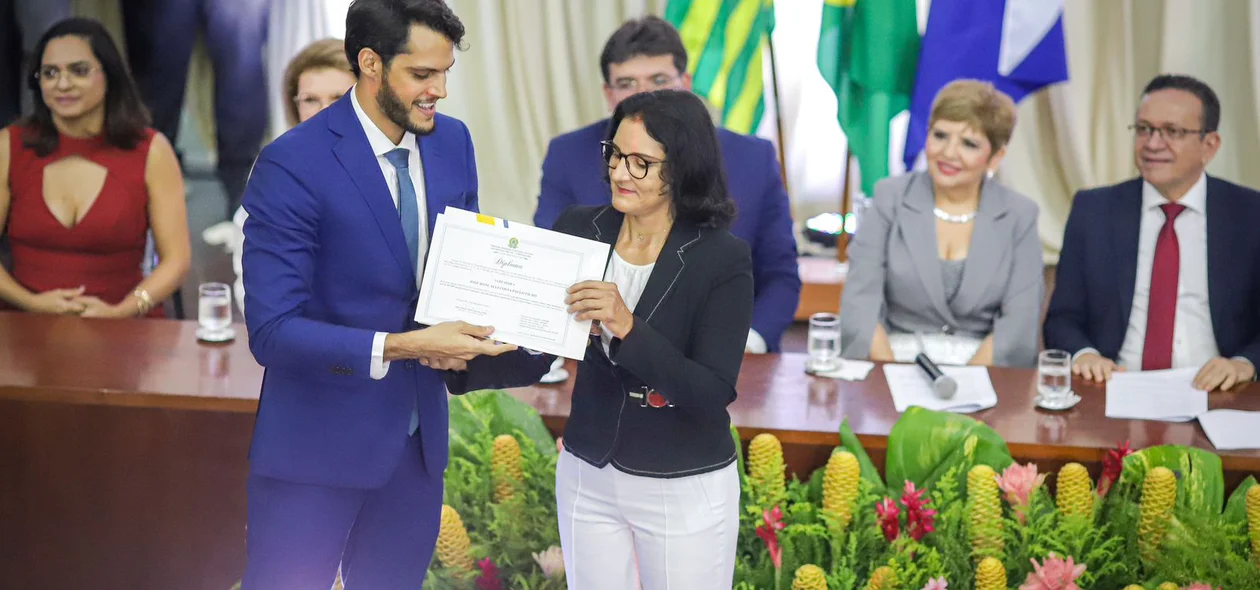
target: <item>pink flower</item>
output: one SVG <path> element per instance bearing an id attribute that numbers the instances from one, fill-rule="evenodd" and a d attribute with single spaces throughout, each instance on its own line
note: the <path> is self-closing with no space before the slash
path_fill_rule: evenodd
<path id="1" fill-rule="evenodd" d="M 1018 590 L 1081 590 L 1075 581 L 1087 569 L 1085 564 L 1075 565 L 1072 556 L 1064 560 L 1051 552 L 1041 565 L 1034 559 L 1030 559 L 1035 571 L 1029 573 L 1024 583 L 1020 586 Z"/>
<path id="2" fill-rule="evenodd" d="M 1097 492 L 1100 497 L 1105 496 L 1113 483 L 1119 479 L 1123 469 L 1124 458 L 1129 455 L 1135 453 L 1130 444 L 1127 440 L 1115 449 L 1107 451 L 1102 461 L 1102 470 L 1098 483 Z"/>
<path id="3" fill-rule="evenodd" d="M 1020 522 L 1024 522 L 1025 518 L 1024 510 L 1029 505 L 1032 494 L 1044 481 L 1046 474 L 1038 475 L 1036 465 L 1030 462 L 1022 466 L 1014 463 L 1007 467 L 997 479 L 998 486 L 1006 495 L 1007 500 L 1014 510 Z"/>
<path id="4" fill-rule="evenodd" d="M 903 495 L 900 501 L 906 507 L 907 519 L 907 528 L 911 538 L 917 541 L 921 540 L 926 534 L 934 531 L 934 519 L 936 511 L 927 507 L 931 500 L 923 497 L 925 490 L 917 490 L 911 481 L 906 481 Z"/>
<path id="5" fill-rule="evenodd" d="M 501 580 L 499 578 L 499 571 L 490 558 L 487 557 L 478 562 L 481 573 L 475 581 L 476 585 L 479 590 L 504 590 Z"/>
<path id="6" fill-rule="evenodd" d="M 1196 582 L 1192 584 L 1183 588 L 1183 590 L 1217 590 L 1209 584 L 1204 583 L 1200 582 Z"/>
<path id="7" fill-rule="evenodd" d="M 899 534 L 899 520 L 900 510 L 895 502 L 888 497 L 884 497 L 883 500 L 876 505 L 877 518 L 880 526 L 886 539 L 890 542 L 897 538 Z"/>
<path id="8" fill-rule="evenodd" d="M 929 580 L 927 584 L 921 590 L 948 590 L 948 585 L 946 580 L 943 576 L 935 579 Z"/>
<path id="9" fill-rule="evenodd" d="M 776 569 L 781 568 L 782 556 L 782 549 L 778 542 L 777 533 L 786 526 L 781 509 L 777 505 L 774 508 L 763 512 L 763 520 L 765 524 L 757 527 L 755 532 L 763 541 L 766 545 Z"/>

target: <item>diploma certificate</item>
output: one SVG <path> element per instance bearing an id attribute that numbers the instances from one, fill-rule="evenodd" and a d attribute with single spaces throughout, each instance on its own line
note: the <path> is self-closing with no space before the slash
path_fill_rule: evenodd
<path id="1" fill-rule="evenodd" d="M 565 300 L 569 286 L 585 280 L 602 280 L 609 253 L 608 244 L 524 225 L 510 224 L 504 220 L 448 207 L 437 219 L 422 280 L 415 321 L 427 325 L 456 320 L 494 327 L 493 340 L 579 360 L 584 357 L 591 321 L 578 321 L 567 310 Z"/>

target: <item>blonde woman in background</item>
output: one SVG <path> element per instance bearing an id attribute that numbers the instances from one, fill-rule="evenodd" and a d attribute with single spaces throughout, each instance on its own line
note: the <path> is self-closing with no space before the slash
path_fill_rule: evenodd
<path id="1" fill-rule="evenodd" d="M 338 39 L 323 39 L 310 44 L 291 60 L 285 71 L 282 87 L 284 94 L 285 117 L 289 127 L 294 127 L 312 117 L 342 97 L 355 82 L 345 51 L 343 40 Z M 232 255 L 235 276 L 234 290 L 239 307 L 243 314 L 244 304 L 244 292 L 241 261 L 244 223 L 248 215 L 242 206 L 236 210 L 231 224 L 219 224 L 206 230 L 202 237 L 208 244 L 221 245 Z"/>
<path id="2" fill-rule="evenodd" d="M 1011 98 L 984 81 L 960 80 L 947 85 L 936 97 L 931 112 L 925 150 L 927 169 L 880 181 L 849 251 L 850 265 L 841 305 L 842 357 L 907 362 L 922 351 L 939 364 L 1033 367 L 1039 348 L 1039 321 L 1044 289 L 1042 252 L 1037 227 L 1038 208 L 1032 200 L 992 180 L 1014 129 L 1016 110 Z"/>

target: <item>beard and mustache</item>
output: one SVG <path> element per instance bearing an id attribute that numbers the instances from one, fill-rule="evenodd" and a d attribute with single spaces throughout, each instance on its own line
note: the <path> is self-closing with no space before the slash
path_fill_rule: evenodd
<path id="1" fill-rule="evenodd" d="M 426 127 L 422 127 L 413 122 L 410 117 L 410 106 L 403 102 L 390 85 L 387 76 L 382 77 L 382 83 L 376 95 L 376 101 L 383 114 L 393 123 L 417 136 L 429 135 L 436 130 L 436 118 Z"/>

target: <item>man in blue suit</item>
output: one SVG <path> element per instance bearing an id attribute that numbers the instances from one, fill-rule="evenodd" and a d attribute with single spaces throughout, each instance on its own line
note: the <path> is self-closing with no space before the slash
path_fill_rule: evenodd
<path id="1" fill-rule="evenodd" d="M 246 589 L 328 588 L 339 567 L 347 588 L 420 589 L 438 531 L 448 448 L 445 378 L 468 379 L 468 373 L 440 372 L 463 369 L 479 355 L 498 355 L 514 348 L 484 340 L 493 330 L 456 322 L 420 329 L 412 322 L 427 243 L 437 214 L 449 206 L 477 211 L 477 175 L 471 138 L 462 122 L 435 113 L 436 102 L 446 96 L 446 76 L 465 31 L 459 20 L 441 0 L 355 0 L 347 14 L 346 50 L 358 82 L 341 100 L 262 150 L 243 200 L 247 212 L 243 260 L 247 296 L 246 317 L 253 356 L 266 369 L 250 456 Z"/>
<path id="2" fill-rule="evenodd" d="M 1255 232 L 1255 220 L 1260 218 L 1260 193 L 1204 174 L 1219 147 L 1220 103 L 1210 86 L 1189 76 L 1160 75 L 1145 87 L 1134 125 L 1134 158 L 1142 177 L 1107 187 L 1081 191 L 1075 197 L 1067 225 L 1053 295 L 1043 329 L 1046 346 L 1073 352 L 1073 373 L 1091 380 L 1108 380 L 1113 371 L 1200 368 L 1193 384 L 1202 390 L 1227 389 L 1255 378 L 1260 357 L 1260 232 Z"/>
<path id="3" fill-rule="evenodd" d="M 750 244 L 754 260 L 754 315 L 746 350 L 759 353 L 778 351 L 782 333 L 794 319 L 801 288 L 788 199 L 772 143 L 719 128 L 718 136 L 730 189 L 739 211 L 730 231 Z M 610 109 L 632 94 L 665 88 L 690 89 L 691 78 L 687 71 L 687 53 L 678 33 L 667 21 L 651 16 L 625 23 L 605 43 L 600 59 L 605 95 Z M 609 204 L 612 194 L 603 173 L 608 167 L 601 160 L 600 141 L 604 139 L 606 119 L 552 139 L 543 164 L 540 195 L 534 221 L 536 226 L 550 228 L 561 213 L 570 206 Z"/>

